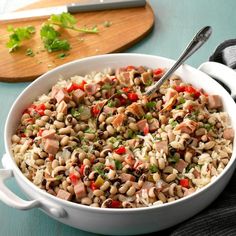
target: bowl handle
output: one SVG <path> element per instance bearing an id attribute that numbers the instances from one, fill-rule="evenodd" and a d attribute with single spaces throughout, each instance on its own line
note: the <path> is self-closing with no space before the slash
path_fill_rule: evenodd
<path id="1" fill-rule="evenodd" d="M 201 64 L 198 69 L 203 72 L 216 79 L 217 79 L 228 87 L 231 91 L 231 97 L 234 99 L 236 99 L 236 84 L 235 86 L 236 78 L 236 72 L 232 69 L 222 64 L 215 62 L 206 62 L 202 64 Z"/>
<path id="2" fill-rule="evenodd" d="M 5 180 L 14 176 L 13 171 L 10 169 L 0 169 L 0 200 L 6 204 L 17 209 L 24 210 L 26 210 L 37 207 L 41 208 L 47 212 L 55 217 L 59 218 L 60 217 L 64 217 L 66 214 L 65 210 L 61 207 L 59 207 L 44 199 L 31 200 L 31 201 L 24 200 L 19 197 L 15 194 L 6 186 L 4 182 Z M 5 153 L 2 159 L 2 162 L 6 162 L 7 157 Z"/>

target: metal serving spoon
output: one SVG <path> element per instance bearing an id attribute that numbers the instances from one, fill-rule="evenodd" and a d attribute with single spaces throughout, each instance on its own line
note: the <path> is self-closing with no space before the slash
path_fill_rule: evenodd
<path id="1" fill-rule="evenodd" d="M 212 32 L 212 28 L 209 26 L 205 26 L 196 34 L 179 58 L 171 68 L 165 72 L 165 74 L 152 86 L 144 93 L 144 95 L 149 96 L 155 92 L 181 65 L 193 54 L 207 41 L 210 36 Z"/>

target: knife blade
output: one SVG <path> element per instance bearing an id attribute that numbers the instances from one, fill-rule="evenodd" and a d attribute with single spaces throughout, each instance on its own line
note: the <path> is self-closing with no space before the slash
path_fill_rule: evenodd
<path id="1" fill-rule="evenodd" d="M 5 22 L 21 20 L 35 19 L 48 17 L 49 16 L 53 14 L 59 14 L 63 12 L 75 13 L 82 12 L 98 11 L 103 10 L 121 9 L 128 8 L 141 7 L 145 6 L 146 2 L 146 0 L 96 0 L 92 1 L 89 1 L 81 3 L 73 3 L 66 5 L 51 7 L 41 8 L 29 10 L 19 11 L 1 14 L 0 17 L 0 22 Z"/>

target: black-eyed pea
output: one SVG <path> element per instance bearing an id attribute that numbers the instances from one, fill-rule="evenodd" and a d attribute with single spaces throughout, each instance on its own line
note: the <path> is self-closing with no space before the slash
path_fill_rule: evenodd
<path id="1" fill-rule="evenodd" d="M 45 126 L 46 122 L 42 120 L 38 119 L 36 119 L 35 122 L 35 124 L 39 126 L 40 127 L 41 127 Z"/>
<path id="2" fill-rule="evenodd" d="M 162 201 L 164 203 L 167 201 L 166 196 L 161 192 L 160 191 L 157 195 L 158 199 Z"/>
<path id="3" fill-rule="evenodd" d="M 167 183 L 174 181 L 176 179 L 177 175 L 175 174 L 169 174 L 166 178 L 166 182 L 169 182 Z"/>
<path id="4" fill-rule="evenodd" d="M 187 163 L 191 163 L 192 161 L 193 154 L 191 152 L 187 151 L 186 151 L 184 155 L 184 158 Z"/>
<path id="5" fill-rule="evenodd" d="M 156 173 L 153 174 L 153 179 L 155 182 L 159 181 L 161 177 L 160 178 L 160 174 L 156 172 Z"/>
<path id="6" fill-rule="evenodd" d="M 110 187 L 110 182 L 109 181 L 105 181 L 100 188 L 100 190 L 105 191 Z"/>
<path id="7" fill-rule="evenodd" d="M 83 165 L 91 166 L 91 163 L 89 159 L 85 158 L 83 161 Z"/>
<path id="8" fill-rule="evenodd" d="M 204 149 L 209 150 L 213 148 L 215 146 L 216 142 L 214 141 L 210 141 L 204 144 Z"/>
<path id="9" fill-rule="evenodd" d="M 69 134 L 71 134 L 71 126 L 68 126 L 64 128 L 60 128 L 58 131 L 59 134 L 66 134 L 64 135 Z"/>
<path id="10" fill-rule="evenodd" d="M 98 119 L 99 123 L 101 123 L 105 121 L 106 119 L 106 115 L 103 113 L 101 113 Z"/>
<path id="11" fill-rule="evenodd" d="M 163 173 L 173 173 L 173 167 L 171 166 L 167 166 L 163 169 Z"/>
<path id="12" fill-rule="evenodd" d="M 62 188 L 66 191 L 69 184 L 68 183 L 65 179 L 62 183 Z"/>
<path id="13" fill-rule="evenodd" d="M 63 121 L 64 119 L 64 113 L 59 112 L 58 114 L 57 112 L 56 119 L 59 121 Z"/>
<path id="14" fill-rule="evenodd" d="M 164 158 L 159 158 L 158 161 L 158 165 L 159 169 L 163 170 L 165 167 L 165 162 Z"/>
<path id="15" fill-rule="evenodd" d="M 108 125 L 106 128 L 106 129 L 108 133 L 108 135 L 114 135 L 115 134 L 115 130 L 112 125 Z M 104 133 L 105 133 L 105 132 L 104 131 Z"/>
<path id="16" fill-rule="evenodd" d="M 116 175 L 116 171 L 111 169 L 110 169 L 108 173 L 107 172 L 107 177 L 109 180 L 113 180 L 114 179 Z"/>
<path id="17" fill-rule="evenodd" d="M 91 133 L 84 133 L 84 138 L 90 141 L 93 141 L 95 138 L 96 137 L 95 134 Z"/>
<path id="18" fill-rule="evenodd" d="M 107 199 L 102 203 L 101 208 L 111 208 L 112 204 L 112 200 L 113 199 L 109 198 Z"/>
<path id="19" fill-rule="evenodd" d="M 110 193 L 113 195 L 115 195 L 118 191 L 116 187 L 112 185 L 110 189 Z"/>
<path id="20" fill-rule="evenodd" d="M 45 117 L 45 115 L 41 117 L 41 121 L 42 120 L 46 122 L 49 122 L 47 121 L 51 118 L 50 117 L 46 115 Z"/>
<path id="21" fill-rule="evenodd" d="M 37 166 L 41 166 L 45 164 L 45 161 L 42 159 L 37 159 L 36 161 L 35 159 L 35 163 Z"/>
<path id="22" fill-rule="evenodd" d="M 93 207 L 97 207 L 98 209 L 99 205 L 98 203 L 93 203 L 89 206 Z"/>
<path id="23" fill-rule="evenodd" d="M 169 188 L 169 195 L 171 196 L 175 196 L 175 191 L 177 184 L 176 183 L 172 183 Z"/>
<path id="24" fill-rule="evenodd" d="M 53 189 L 56 194 L 59 192 L 60 188 L 57 186 L 55 187 L 53 188 L 55 189 Z"/>
<path id="25" fill-rule="evenodd" d="M 136 190 L 134 186 L 132 186 L 127 190 L 126 194 L 129 196 L 133 196 L 135 194 Z"/>
<path id="26" fill-rule="evenodd" d="M 103 133 L 102 137 L 105 141 L 108 137 L 109 135 L 109 133 L 106 129 Z"/>
<path id="27" fill-rule="evenodd" d="M 111 116 L 107 118 L 105 122 L 106 122 L 107 125 L 111 124 L 115 117 L 116 116 Z"/>
<path id="28" fill-rule="evenodd" d="M 121 184 L 121 187 L 119 188 L 119 192 L 123 194 L 126 193 L 129 188 L 132 184 L 130 181 L 125 182 L 122 186 Z"/>
<path id="29" fill-rule="evenodd" d="M 153 187 L 149 189 L 148 194 L 150 198 L 155 198 L 157 196 L 157 192 L 156 187 Z"/>
<path id="30" fill-rule="evenodd" d="M 24 113 L 21 118 L 21 122 L 23 125 L 26 124 L 25 120 L 30 118 L 30 115 L 28 113 Z"/>
<path id="31" fill-rule="evenodd" d="M 195 131 L 196 136 L 201 136 L 206 134 L 207 132 L 205 128 L 200 128 Z"/>
<path id="32" fill-rule="evenodd" d="M 137 124 L 132 122 L 133 123 L 129 123 L 129 128 L 133 131 L 138 131 L 138 128 Z"/>
<path id="33" fill-rule="evenodd" d="M 68 145 L 69 140 L 70 140 L 69 136 L 65 135 L 61 140 L 60 142 L 61 146 L 65 146 Z"/>
<path id="34" fill-rule="evenodd" d="M 177 185 L 176 188 L 176 193 L 179 198 L 182 198 L 184 195 L 182 189 L 183 188 L 179 185 Z"/>
<path id="35" fill-rule="evenodd" d="M 95 189 L 93 192 L 94 195 L 98 197 L 104 196 L 104 191 L 103 191 L 99 189 Z"/>
<path id="36" fill-rule="evenodd" d="M 203 135 L 201 138 L 201 141 L 206 142 L 208 139 L 207 135 Z"/>
<path id="37" fill-rule="evenodd" d="M 11 139 L 13 143 L 19 143 L 20 141 L 20 137 L 15 134 L 14 134 Z"/>
<path id="38" fill-rule="evenodd" d="M 81 204 L 86 205 L 91 205 L 92 204 L 92 200 L 88 197 L 85 197 L 81 199 Z"/>
<path id="39" fill-rule="evenodd" d="M 140 189 L 143 185 L 146 179 L 146 175 L 144 174 L 143 174 L 139 177 L 138 184 L 138 185 Z"/>
<path id="40" fill-rule="evenodd" d="M 173 197 L 169 198 L 167 198 L 169 199 L 166 201 L 171 202 L 175 201 L 175 198 Z"/>

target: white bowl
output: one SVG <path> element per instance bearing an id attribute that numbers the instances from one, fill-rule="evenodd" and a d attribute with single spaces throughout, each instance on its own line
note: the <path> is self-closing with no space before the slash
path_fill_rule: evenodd
<path id="1" fill-rule="evenodd" d="M 42 209 L 45 213 L 61 222 L 86 231 L 102 234 L 117 235 L 143 234 L 161 230 L 172 226 L 185 220 L 199 212 L 212 202 L 221 192 L 228 182 L 235 168 L 235 154 L 236 150 L 234 144 L 232 157 L 228 164 L 219 177 L 205 187 L 193 194 L 173 202 L 168 203 L 161 205 L 142 208 L 120 209 L 95 208 L 66 201 L 55 197 L 38 188 L 24 176 L 16 164 L 10 149 L 11 143 L 11 136 L 15 131 L 20 119 L 23 110 L 36 99 L 36 97 L 49 91 L 59 78 L 68 78 L 74 75 L 86 74 L 92 71 L 99 71 L 108 67 L 117 68 L 129 65 L 141 66 L 141 65 L 153 68 L 162 67 L 168 68 L 175 62 L 169 59 L 155 56 L 139 54 L 109 54 L 82 59 L 60 66 L 41 76 L 27 87 L 18 97 L 10 110 L 6 123 L 4 137 L 6 153 L 2 160 L 5 169 L 0 170 L 0 200 L 12 207 L 20 209 L 29 209 L 35 207 Z M 222 98 L 225 111 L 229 113 L 234 130 L 236 130 L 236 106 L 232 98 L 218 83 L 201 71 L 187 65 L 182 65 L 177 72 L 185 82 L 187 81 L 196 87 L 202 88 L 207 92 L 211 94 L 219 94 Z M 227 82 L 226 79 L 233 80 L 235 72 L 226 67 L 216 63 L 208 63 L 202 65 L 200 69 L 210 73 L 227 84 L 231 89 L 234 97 L 236 89 L 231 87 L 233 83 Z M 5 185 L 3 181 L 13 176 L 21 188 L 26 194 L 30 200 L 26 201 L 13 194 Z M 222 78 L 227 75 L 227 78 Z"/>

